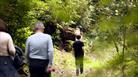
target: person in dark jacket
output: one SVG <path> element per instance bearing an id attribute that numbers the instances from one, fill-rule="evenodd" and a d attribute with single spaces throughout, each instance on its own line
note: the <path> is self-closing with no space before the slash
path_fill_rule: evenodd
<path id="1" fill-rule="evenodd" d="M 80 42 L 81 37 L 82 36 L 78 35 L 76 37 L 77 40 L 73 43 L 74 54 L 75 58 L 76 70 L 76 75 L 82 74 L 83 72 L 83 64 L 84 52 L 83 48 L 84 44 L 81 40 Z"/>

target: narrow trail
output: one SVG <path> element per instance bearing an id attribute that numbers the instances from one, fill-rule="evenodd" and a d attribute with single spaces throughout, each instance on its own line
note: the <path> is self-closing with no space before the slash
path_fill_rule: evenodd
<path id="1" fill-rule="evenodd" d="M 76 76 L 75 60 L 73 54 L 71 52 L 67 52 L 63 51 L 62 52 L 56 49 L 55 48 L 54 57 L 54 66 L 56 70 L 55 72 L 52 72 L 52 77 L 91 77 L 91 75 L 97 74 L 97 69 L 101 69 L 102 70 L 104 65 L 106 64 L 108 60 L 112 59 L 112 58 L 115 53 L 113 52 L 114 50 L 115 49 L 111 48 L 110 49 L 102 51 L 102 54 L 101 52 L 97 53 L 85 53 L 84 58 L 84 73 L 82 75 L 78 76 Z M 110 52 L 107 52 L 108 51 Z"/>
<path id="2" fill-rule="evenodd" d="M 95 66 L 93 64 L 93 60 L 95 60 L 94 58 L 92 61 L 91 57 L 88 57 L 88 56 L 84 58 L 84 73 L 82 75 L 78 76 L 76 76 L 76 74 L 75 69 L 76 71 L 75 66 L 75 61 L 74 57 L 71 53 L 58 51 L 59 50 L 55 50 L 54 55 L 54 66 L 56 70 L 56 71 L 52 73 L 52 77 L 85 77 L 85 75 L 92 73 L 93 73 L 93 68 L 91 67 Z"/>

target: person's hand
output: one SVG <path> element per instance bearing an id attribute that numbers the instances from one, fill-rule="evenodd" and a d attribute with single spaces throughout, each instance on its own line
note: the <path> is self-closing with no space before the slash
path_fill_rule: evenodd
<path id="1" fill-rule="evenodd" d="M 55 70 L 56 69 L 52 66 L 49 66 L 46 70 L 46 72 L 54 72 Z"/>

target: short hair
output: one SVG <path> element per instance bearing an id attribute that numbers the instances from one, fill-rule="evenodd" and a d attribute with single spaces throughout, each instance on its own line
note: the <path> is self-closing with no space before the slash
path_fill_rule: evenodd
<path id="1" fill-rule="evenodd" d="M 0 31 L 6 32 L 7 31 L 6 26 L 7 26 L 5 22 L 1 19 L 0 20 Z"/>
<path id="2" fill-rule="evenodd" d="M 82 37 L 79 35 L 77 35 L 76 38 L 79 39 Z"/>
<path id="3" fill-rule="evenodd" d="M 35 24 L 35 30 L 40 29 L 44 29 L 45 28 L 43 22 L 38 22 L 36 23 Z"/>

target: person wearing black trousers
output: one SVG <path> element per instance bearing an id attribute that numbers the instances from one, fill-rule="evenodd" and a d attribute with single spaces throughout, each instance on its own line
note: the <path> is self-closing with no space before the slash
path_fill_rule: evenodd
<path id="1" fill-rule="evenodd" d="M 76 40 L 73 44 L 74 55 L 75 59 L 76 69 L 76 73 L 77 77 L 78 75 L 83 73 L 83 62 L 84 56 L 84 52 L 83 48 L 84 44 L 81 40 L 80 42 L 81 37 L 82 36 L 78 35 L 76 36 Z"/>
<path id="2" fill-rule="evenodd" d="M 31 77 L 51 77 L 50 72 L 52 68 L 53 62 L 53 53 L 54 51 L 52 38 L 49 34 L 45 34 L 43 33 L 45 28 L 43 23 L 41 22 L 37 22 L 35 25 L 35 34 L 34 34 L 29 37 L 28 38 L 26 42 L 26 50 L 25 54 L 26 56 L 26 60 L 29 64 L 29 69 Z"/>

